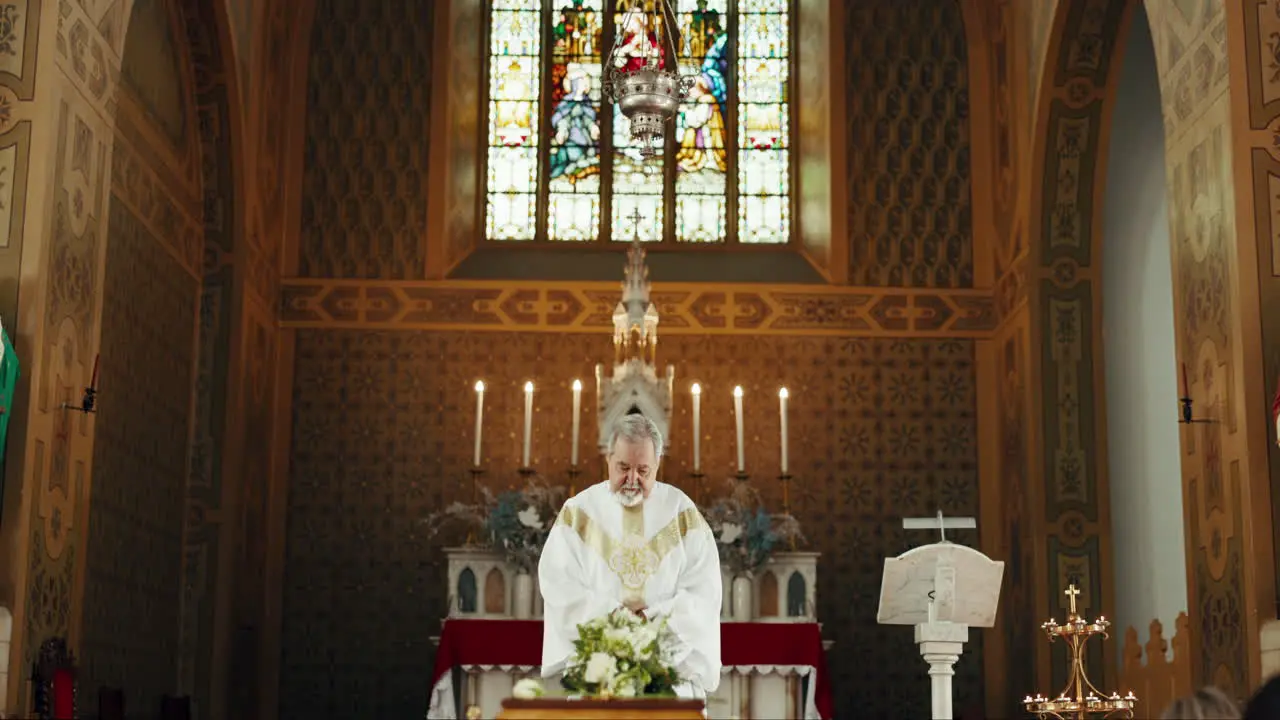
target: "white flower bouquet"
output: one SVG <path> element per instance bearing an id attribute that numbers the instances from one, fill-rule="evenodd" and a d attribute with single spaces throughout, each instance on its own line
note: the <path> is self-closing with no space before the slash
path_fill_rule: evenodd
<path id="1" fill-rule="evenodd" d="M 561 683 L 567 691 L 584 696 L 626 698 L 643 697 L 673 697 L 680 679 L 669 658 L 675 639 L 664 618 L 653 620 L 644 619 L 625 609 L 619 609 L 610 614 L 578 626 L 579 636 L 575 643 L 575 654 L 566 667 Z"/>

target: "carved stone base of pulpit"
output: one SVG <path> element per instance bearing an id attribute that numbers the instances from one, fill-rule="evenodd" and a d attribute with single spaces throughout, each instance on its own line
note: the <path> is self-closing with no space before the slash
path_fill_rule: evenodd
<path id="1" fill-rule="evenodd" d="M 497 716 L 500 720 L 703 720 L 704 703 L 699 700 L 653 699 L 630 699 L 602 700 L 590 699 L 574 700 L 558 698 L 540 698 L 536 699 L 508 699 L 503 702 L 502 709 Z"/>

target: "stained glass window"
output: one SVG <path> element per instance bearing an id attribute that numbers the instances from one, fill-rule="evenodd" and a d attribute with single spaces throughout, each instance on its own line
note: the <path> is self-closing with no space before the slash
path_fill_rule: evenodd
<path id="1" fill-rule="evenodd" d="M 790 106 L 790 0 L 670 0 L 680 34 L 675 61 L 694 84 L 657 153 L 645 159 L 631 140 L 627 119 L 604 97 L 602 79 L 609 52 L 617 41 L 623 50 L 619 63 L 636 61 L 629 49 L 659 38 L 662 17 L 625 12 L 637 3 L 652 12 L 655 0 L 490 0 L 486 233 L 490 241 L 629 242 L 636 233 L 646 242 L 785 244 L 791 235 Z"/>

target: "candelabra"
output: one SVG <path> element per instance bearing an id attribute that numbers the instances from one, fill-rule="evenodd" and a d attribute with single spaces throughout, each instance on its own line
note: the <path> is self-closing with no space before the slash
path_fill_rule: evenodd
<path id="1" fill-rule="evenodd" d="M 1100 635 L 1106 640 L 1110 623 L 1101 616 L 1091 623 L 1077 613 L 1076 598 L 1081 591 L 1072 583 L 1065 592 L 1069 598 L 1069 614 L 1066 622 L 1060 625 L 1051 619 L 1041 625 L 1051 643 L 1057 637 L 1066 642 L 1070 663 L 1067 685 L 1056 699 L 1052 699 L 1039 695 L 1025 697 L 1024 704 L 1027 710 L 1040 718 L 1085 720 L 1089 718 L 1131 718 L 1138 699 L 1131 691 L 1123 697 L 1114 692 L 1109 696 L 1097 689 L 1088 678 L 1084 663 L 1084 653 L 1089 637 Z"/>

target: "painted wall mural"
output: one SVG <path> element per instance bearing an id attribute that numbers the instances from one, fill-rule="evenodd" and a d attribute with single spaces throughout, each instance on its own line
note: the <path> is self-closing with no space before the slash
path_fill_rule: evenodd
<path id="1" fill-rule="evenodd" d="M 1246 692 L 1250 681 L 1250 647 L 1256 647 L 1257 622 L 1253 609 L 1270 614 L 1272 607 L 1258 608 L 1253 563 L 1264 564 L 1244 531 L 1248 507 L 1249 449 L 1243 408 L 1245 383 L 1256 383 L 1261 396 L 1263 383 L 1245 378 L 1241 333 L 1257 333 L 1243 326 L 1242 302 L 1246 301 L 1237 262 L 1244 237 L 1237 234 L 1232 174 L 1230 77 L 1226 42 L 1228 14 L 1224 3 L 1147 3 L 1161 79 L 1169 183 L 1175 295 L 1183 300 L 1175 306 L 1179 360 L 1187 371 L 1191 394 L 1204 415 L 1218 421 L 1184 433 L 1182 450 L 1189 553 L 1190 616 L 1196 627 L 1200 658 L 1197 681 Z"/>
<path id="2" fill-rule="evenodd" d="M 17 611 L 23 623 L 10 666 L 27 668 L 42 640 L 63 636 L 83 655 L 88 682 L 124 683 L 133 708 L 155 707 L 160 692 L 177 695 L 183 628 L 136 642 L 137 620 L 127 612 L 183 613 L 177 592 L 182 583 L 186 446 L 197 294 L 203 250 L 202 209 L 217 208 L 200 197 L 200 152 L 194 133 L 173 134 L 179 116 L 186 131 L 195 126 L 188 93 L 193 74 L 216 79 L 220 73 L 193 71 L 213 66 L 219 54 L 202 28 L 213 28 L 194 2 L 177 10 L 163 3 L 142 6 L 138 40 L 160 54 L 140 60 L 181 64 L 177 74 L 124 73 L 146 101 L 118 103 L 115 84 L 122 54 L 140 63 L 137 53 L 125 53 L 128 5 L 116 2 L 91 6 L 63 4 L 47 73 L 50 84 L 74 89 L 51 94 L 45 102 L 57 101 L 55 146 L 39 182 L 50 182 L 55 201 L 51 218 L 25 217 L 25 232 L 49 238 L 50 268 L 23 296 L 35 303 L 47 291 L 46 310 L 38 326 L 19 327 L 25 351 L 35 358 L 26 364 L 32 402 L 19 463 L 9 463 L 7 482 L 30 483 L 30 516 L 15 524 L 7 507 L 4 541 L 29 558 L 24 572 L 12 579 L 23 595 Z M 100 380 L 158 413 L 148 422 L 130 423 L 119 405 L 97 417 L 114 424 L 97 443 L 94 422 L 59 408 L 61 402 L 79 403 L 81 388 L 90 383 L 96 357 L 100 359 Z M 150 269 L 156 295 L 138 294 L 135 277 L 121 263 Z M 23 707 L 21 672 L 10 676 L 9 706 Z M 20 77 L 3 56 L 13 47 L 0 44 L 0 82 Z M 105 313 L 108 337 L 99 351 L 99 320 Z M 130 379 L 151 374 L 145 387 L 129 387 Z M 211 144 L 227 150 L 229 139 L 225 131 Z M 135 364 L 158 364 L 137 376 Z M 102 554 L 108 547 L 123 548 L 119 557 Z M 162 349 L 144 357 L 132 354 L 149 347 Z M 199 127 L 226 131 L 216 121 Z M 178 22 L 179 17 L 202 17 L 200 22 Z M 160 597 L 166 585 L 175 591 L 171 598 Z M 139 461 L 154 473 L 138 475 Z M 127 569 L 115 565 L 126 558 L 134 562 Z M 135 503 L 153 489 L 150 503 Z M 20 3 L 38 13 L 39 3 Z M 102 503 L 92 502 L 95 484 Z"/>
<path id="3" fill-rule="evenodd" d="M 1106 613 L 1110 579 L 1109 528 L 1106 476 L 1100 469 L 1099 439 L 1104 427 L 1096 412 L 1095 395 L 1101 386 L 1093 368 L 1099 351 L 1095 321 L 1099 289 L 1092 276 L 1101 215 L 1093 199 L 1105 176 L 1098 152 L 1106 132 L 1108 87 L 1115 67 L 1113 56 L 1127 4 L 1122 0 L 1081 0 L 1059 4 L 1037 111 L 1046 114 L 1038 205 L 1039 215 L 1033 218 L 1031 263 L 1026 291 L 1031 297 L 1029 377 L 1039 379 L 1038 404 L 1031 409 L 1040 442 L 1031 452 L 1029 476 L 1043 478 L 1031 491 L 1029 540 L 1041 555 L 1032 559 L 1037 579 L 1033 620 L 1064 615 L 1068 599 L 1063 593 L 1072 582 L 1081 588 L 1079 602 L 1089 613 Z M 1058 683 L 1066 677 L 1065 657 L 1042 643 L 1035 644 L 1038 683 Z M 1107 668 L 1102 646 L 1090 647 L 1090 666 Z"/>

